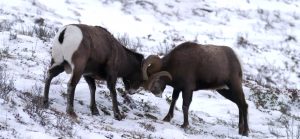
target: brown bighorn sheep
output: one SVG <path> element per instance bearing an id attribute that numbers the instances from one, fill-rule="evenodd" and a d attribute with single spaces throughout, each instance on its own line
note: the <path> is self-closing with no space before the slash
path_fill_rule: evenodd
<path id="1" fill-rule="evenodd" d="M 143 55 L 132 51 L 122 45 L 104 28 L 97 26 L 91 26 L 80 24 L 72 24 L 64 27 L 59 31 L 54 39 L 52 51 L 52 56 L 51 65 L 46 79 L 44 93 L 44 100 L 43 100 L 45 107 L 48 107 L 48 100 L 50 84 L 52 79 L 59 74 L 64 71 L 71 73 L 71 77 L 68 83 L 67 90 L 68 97 L 67 98 L 67 105 L 66 112 L 72 116 L 76 116 L 73 106 L 75 88 L 82 75 L 89 86 L 91 96 L 90 103 L 90 108 L 93 115 L 99 114 L 95 101 L 95 92 L 96 88 L 95 83 L 95 79 L 102 79 L 107 81 L 107 85 L 111 95 L 113 107 L 114 117 L 119 120 L 123 118 L 118 109 L 116 92 L 115 87 L 117 77 L 122 77 L 126 90 L 138 88 L 143 83 L 142 66 L 144 59 Z"/>
<path id="2" fill-rule="evenodd" d="M 148 86 L 145 87 L 156 95 L 161 94 L 167 85 L 173 86 L 172 102 L 168 113 L 163 120 L 169 122 L 173 116 L 173 112 L 175 104 L 180 92 L 182 91 L 183 103 L 182 109 L 184 117 L 184 121 L 181 127 L 185 128 L 189 125 L 188 118 L 188 114 L 189 106 L 192 100 L 193 91 L 204 89 L 216 89 L 221 95 L 235 103 L 238 107 L 239 111 L 239 134 L 247 136 L 249 131 L 247 117 L 247 110 L 248 106 L 245 99 L 242 87 L 242 71 L 240 63 L 235 53 L 230 47 L 225 46 L 203 45 L 190 42 L 186 42 L 179 45 L 168 54 L 161 59 L 157 56 L 149 56 L 143 66 L 144 76 L 146 80 L 150 74 Z M 161 77 L 161 71 L 169 73 L 169 78 Z"/>

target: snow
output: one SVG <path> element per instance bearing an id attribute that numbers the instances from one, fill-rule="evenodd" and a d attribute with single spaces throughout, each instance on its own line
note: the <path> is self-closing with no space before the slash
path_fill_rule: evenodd
<path id="1" fill-rule="evenodd" d="M 266 138 L 288 138 L 287 131 L 290 129 L 299 130 L 299 120 L 300 58 L 300 22 L 299 1 L 289 0 L 279 0 L 275 1 L 263 0 L 198 1 L 194 0 L 181 1 L 166 0 L 156 1 L 146 0 L 142 1 L 134 0 L 123 1 L 103 0 L 63 0 L 1 0 L 0 5 L 0 56 L 4 55 L 7 48 L 9 56 L 0 59 L 0 63 L 7 69 L 8 75 L 13 82 L 16 89 L 11 92 L 5 97 L 2 92 L 0 96 L 0 138 L 126 138 Z M 55 33 L 62 25 L 80 23 L 105 27 L 116 36 L 126 34 L 134 41 L 138 39 L 142 42 L 143 47 L 136 50 L 146 56 L 153 54 L 160 54 L 166 49 L 185 41 L 196 41 L 203 44 L 227 45 L 233 48 L 238 55 L 243 66 L 245 83 L 243 87 L 248 105 L 250 130 L 249 137 L 238 136 L 238 110 L 237 106 L 214 91 L 207 90 L 195 91 L 189 113 L 190 127 L 186 129 L 179 128 L 183 121 L 182 108 L 182 97 L 177 101 L 174 116 L 170 123 L 162 121 L 169 108 L 167 98 L 172 96 L 173 88 L 168 86 L 165 90 L 162 98 L 158 98 L 146 91 L 139 90 L 136 94 L 129 96 L 133 103 L 129 104 L 123 102 L 124 98 L 118 93 L 119 108 L 126 115 L 125 119 L 118 121 L 113 118 L 112 105 L 108 90 L 105 83 L 98 84 L 97 88 L 96 99 L 97 106 L 100 112 L 100 116 L 91 116 L 89 106 L 90 96 L 88 86 L 82 79 L 76 88 L 74 108 L 79 118 L 73 119 L 65 115 L 66 103 L 66 88 L 70 75 L 63 73 L 53 79 L 50 91 L 50 109 L 42 109 L 39 104 L 32 104 L 41 99 L 46 71 L 50 62 L 51 44 L 54 34 L 48 36 L 47 40 L 42 40 L 34 32 L 30 35 L 33 27 L 38 27 L 35 21 L 40 18 L 44 19 L 45 28 Z M 292 90 L 297 90 L 296 97 L 293 101 Z M 118 81 L 117 88 L 124 88 L 122 82 Z M 239 43 L 241 36 L 246 42 Z M 17 38 L 12 38 L 15 33 Z M 288 130 L 287 125 L 291 126 Z"/>

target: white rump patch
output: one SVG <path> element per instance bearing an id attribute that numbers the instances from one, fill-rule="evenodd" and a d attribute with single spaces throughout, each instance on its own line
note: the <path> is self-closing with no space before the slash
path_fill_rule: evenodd
<path id="1" fill-rule="evenodd" d="M 54 59 L 54 63 L 52 67 L 55 66 L 60 65 L 65 59 L 71 67 L 65 72 L 70 73 L 74 69 L 74 65 L 72 61 L 72 57 L 74 53 L 78 48 L 83 38 L 83 36 L 82 32 L 79 27 L 78 27 L 74 25 L 67 25 L 59 30 L 54 39 L 53 43 L 52 54 L 52 58 Z M 65 31 L 64 38 L 62 44 L 58 41 L 59 36 L 64 29 L 66 29 Z"/>

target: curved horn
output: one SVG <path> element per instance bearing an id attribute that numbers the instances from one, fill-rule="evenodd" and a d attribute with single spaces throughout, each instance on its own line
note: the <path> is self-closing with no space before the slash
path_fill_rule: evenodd
<path id="1" fill-rule="evenodd" d="M 151 55 L 147 57 L 144 61 L 142 66 L 143 78 L 144 80 L 148 80 L 148 72 L 151 75 L 152 74 L 159 71 L 161 69 L 162 63 L 160 58 L 156 55 Z"/>
<path id="2" fill-rule="evenodd" d="M 149 90 L 152 86 L 155 80 L 163 76 L 165 76 L 169 78 L 171 81 L 172 79 L 172 77 L 170 73 L 166 71 L 162 71 L 157 73 L 156 73 L 151 76 L 150 75 L 149 81 L 148 79 L 146 83 L 145 81 L 144 88 L 147 90 Z"/>

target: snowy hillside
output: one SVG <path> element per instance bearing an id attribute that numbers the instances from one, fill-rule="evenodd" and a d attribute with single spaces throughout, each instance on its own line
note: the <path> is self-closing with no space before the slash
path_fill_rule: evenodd
<path id="1" fill-rule="evenodd" d="M 257 138 L 261 139 L 270 138 L 283 138 L 300 139 L 300 9 L 300 2 L 296 0 L 168 0 L 87 0 L 0 0 L 0 128 L 0 138 L 117 138 L 165 138 L 169 139 L 178 138 Z M 50 91 L 50 109 L 42 108 L 41 102 L 45 78 L 50 61 L 51 42 L 58 29 L 65 24 L 80 23 L 105 27 L 117 38 L 127 41 L 128 47 L 147 56 L 153 54 L 164 55 L 177 45 L 185 41 L 193 41 L 203 44 L 229 45 L 238 54 L 243 66 L 244 78 L 243 87 L 248 105 L 250 130 L 249 137 L 243 137 L 238 134 L 238 110 L 235 104 L 224 98 L 216 92 L 207 90 L 194 92 L 193 99 L 189 113 L 190 127 L 186 129 L 179 128 L 183 121 L 181 96 L 177 102 L 173 118 L 170 123 L 161 121 L 168 111 L 173 88 L 168 86 L 161 99 L 141 89 L 136 91 L 136 94 L 128 96 L 131 102 L 125 101 L 123 83 L 119 80 L 117 86 L 119 108 L 126 116 L 122 121 L 114 120 L 111 99 L 105 82 L 100 80 L 97 84 L 96 101 L 98 109 L 101 110 L 99 116 L 92 116 L 89 107 L 90 94 L 87 83 L 82 79 L 76 88 L 74 108 L 79 118 L 73 119 L 65 114 L 67 83 L 71 76 L 64 73 L 53 79 Z"/>

